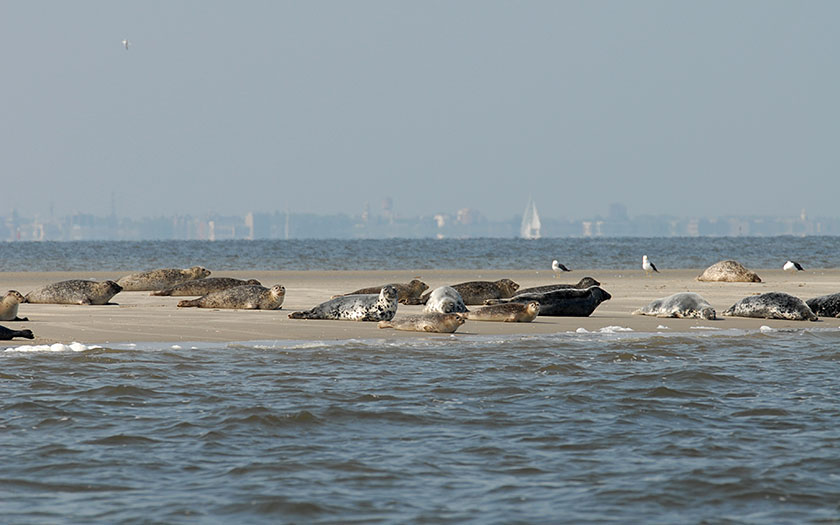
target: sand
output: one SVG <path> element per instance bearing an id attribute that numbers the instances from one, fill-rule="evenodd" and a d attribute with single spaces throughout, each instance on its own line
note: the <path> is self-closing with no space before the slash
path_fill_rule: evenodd
<path id="1" fill-rule="evenodd" d="M 666 270 L 647 278 L 642 270 L 575 270 L 556 280 L 551 271 L 533 270 L 299 271 L 218 271 L 212 275 L 259 279 L 265 287 L 280 283 L 287 289 L 283 309 L 273 311 L 220 310 L 175 307 L 183 297 L 151 297 L 148 292 L 120 292 L 112 301 L 118 304 L 95 306 L 22 304 L 19 315 L 31 319 L 27 322 L 1 322 L 5 326 L 16 329 L 29 328 L 37 335 L 34 341 L 19 339 L 1 345 L 67 343 L 101 344 L 132 342 L 213 342 L 294 340 L 393 339 L 452 336 L 379 329 L 376 323 L 362 322 L 288 319 L 288 312 L 310 308 L 336 294 L 349 292 L 359 288 L 420 278 L 432 287 L 474 280 L 514 279 L 522 288 L 558 282 L 574 283 L 584 276 L 595 277 L 614 298 L 601 304 L 590 317 L 538 317 L 533 323 L 505 323 L 468 321 L 453 336 L 512 334 L 533 335 L 575 331 L 580 328 L 593 331 L 612 326 L 630 328 L 638 332 L 674 331 L 691 333 L 701 327 L 756 330 L 763 326 L 779 329 L 836 328 L 840 326 L 840 318 L 822 318 L 817 322 L 806 322 L 722 317 L 721 313 L 742 297 L 773 291 L 785 292 L 804 299 L 840 292 L 840 269 L 812 270 L 790 274 L 780 270 L 756 269 L 764 283 L 708 283 L 695 280 L 703 268 L 687 270 Z M 718 311 L 719 320 L 667 319 L 630 314 L 652 300 L 682 291 L 698 292 Z M 39 286 L 67 279 L 116 279 L 128 272 L 0 272 L 0 292 L 11 289 L 26 293 Z M 421 312 L 422 306 L 399 305 L 397 316 Z"/>

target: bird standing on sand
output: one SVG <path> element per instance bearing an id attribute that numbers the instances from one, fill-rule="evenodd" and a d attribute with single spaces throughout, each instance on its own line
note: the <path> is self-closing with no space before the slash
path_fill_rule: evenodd
<path id="1" fill-rule="evenodd" d="M 572 271 L 564 265 L 560 263 L 556 260 L 552 260 L 552 269 L 554 272 L 556 278 L 558 274 L 559 273 Z"/>
<path id="2" fill-rule="evenodd" d="M 650 262 L 647 255 L 643 255 L 642 268 L 645 272 L 648 277 L 651 275 L 651 272 L 659 273 L 657 269 L 654 264 Z"/>
<path id="3" fill-rule="evenodd" d="M 783 266 L 783 270 L 789 272 L 804 271 L 803 267 L 797 262 L 788 260 Z"/>

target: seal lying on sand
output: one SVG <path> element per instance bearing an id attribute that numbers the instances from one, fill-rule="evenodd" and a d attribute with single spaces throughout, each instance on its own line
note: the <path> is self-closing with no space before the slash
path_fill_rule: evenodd
<path id="1" fill-rule="evenodd" d="M 465 321 L 463 314 L 451 313 L 425 313 L 418 315 L 410 315 L 390 320 L 381 321 L 377 324 L 379 328 L 393 328 L 397 330 L 443 333 L 454 333 Z"/>
<path id="2" fill-rule="evenodd" d="M 815 315 L 826 317 L 840 317 L 840 293 L 836 293 L 834 294 L 826 295 L 806 300 L 805 302 Z"/>
<path id="3" fill-rule="evenodd" d="M 205 278 L 209 276 L 211 272 L 203 267 L 197 266 L 187 269 L 177 269 L 171 268 L 159 269 L 126 275 L 118 280 L 116 283 L 122 286 L 124 291 L 152 291 L 165 289 L 187 281 Z"/>
<path id="4" fill-rule="evenodd" d="M 488 303 L 506 303 L 513 302 L 524 303 L 535 301 L 539 303 L 540 307 L 539 316 L 588 316 L 604 301 L 611 299 L 611 295 L 599 287 L 594 286 L 583 290 L 572 288 L 555 290 L 543 293 L 533 293 L 517 295 L 509 299 L 503 299 L 499 301 L 488 301 Z"/>
<path id="5" fill-rule="evenodd" d="M 9 290 L 0 301 L 0 321 L 28 321 L 28 318 L 21 318 L 17 316 L 19 308 L 19 304 L 27 301 L 22 294 L 15 290 Z"/>
<path id="6" fill-rule="evenodd" d="M 28 329 L 20 330 L 13 330 L 8 328 L 4 326 L 0 326 L 0 340 L 10 340 L 16 337 L 31 339 L 35 339 L 32 331 Z"/>
<path id="7" fill-rule="evenodd" d="M 561 289 L 567 289 L 571 288 L 584 289 L 594 286 L 600 286 L 601 283 L 590 277 L 584 277 L 576 284 L 553 284 L 521 289 L 517 291 L 514 295 L 515 296 L 527 293 L 544 293 L 550 291 Z"/>
<path id="8" fill-rule="evenodd" d="M 667 297 L 656 299 L 641 309 L 631 312 L 635 315 L 644 315 L 667 318 L 697 318 L 709 320 L 716 320 L 716 312 L 711 306 L 703 297 L 696 293 L 686 292 L 681 292 Z"/>
<path id="9" fill-rule="evenodd" d="M 414 279 L 408 283 L 393 283 L 386 285 L 379 286 L 360 289 L 350 293 L 333 296 L 333 298 L 340 297 L 346 295 L 373 294 L 379 294 L 381 290 L 384 286 L 393 286 L 398 291 L 398 302 L 402 304 L 411 305 L 417 305 L 422 304 L 420 301 L 421 294 L 430 287 L 427 284 L 417 279 Z"/>
<path id="10" fill-rule="evenodd" d="M 221 277 L 211 277 L 187 281 L 165 289 L 151 292 L 150 295 L 155 296 L 200 296 L 238 286 L 251 285 L 261 286 L 260 282 L 254 279 L 246 280 L 248 281 L 233 278 Z"/>
<path id="11" fill-rule="evenodd" d="M 112 297 L 122 290 L 121 286 L 113 281 L 66 280 L 48 285 L 32 291 L 25 296 L 26 303 L 57 304 L 103 305 L 108 303 Z"/>
<path id="12" fill-rule="evenodd" d="M 468 320 L 485 321 L 514 322 L 531 322 L 537 317 L 540 311 L 540 305 L 535 300 L 527 303 L 509 302 L 509 303 L 487 306 L 472 310 L 463 314 Z"/>
<path id="13" fill-rule="evenodd" d="M 292 312 L 288 317 L 292 319 L 321 319 L 367 321 L 387 321 L 393 318 L 397 310 L 397 291 L 395 287 L 388 285 L 383 287 L 379 294 L 365 294 L 341 296 L 325 302 L 307 311 Z"/>
<path id="14" fill-rule="evenodd" d="M 730 282 L 762 282 L 756 273 L 749 270 L 736 261 L 732 260 L 725 260 L 717 263 L 707 268 L 702 274 L 697 277 L 697 281 Z"/>
<path id="15" fill-rule="evenodd" d="M 747 297 L 739 301 L 722 314 L 726 316 L 792 320 L 804 320 L 815 321 L 819 319 L 804 301 L 791 295 L 780 292 L 771 292 L 759 295 Z"/>
<path id="16" fill-rule="evenodd" d="M 514 295 L 519 286 L 518 284 L 509 279 L 502 279 L 497 281 L 473 281 L 452 285 L 451 288 L 455 289 L 460 295 L 465 305 L 479 305 L 483 304 L 485 300 L 508 298 Z M 421 298 L 421 303 L 425 305 L 431 293 L 426 293 Z"/>
<path id="17" fill-rule="evenodd" d="M 447 286 L 443 286 L 435 289 L 430 293 L 425 303 L 424 312 L 431 313 L 462 313 L 468 311 L 464 302 L 459 293 L 455 288 Z"/>
<path id="18" fill-rule="evenodd" d="M 285 295 L 285 288 L 280 285 L 274 285 L 271 289 L 258 285 L 242 285 L 213 292 L 193 300 L 183 300 L 178 302 L 177 307 L 192 307 L 226 309 L 252 309 L 273 310 L 280 309 L 283 303 Z"/>

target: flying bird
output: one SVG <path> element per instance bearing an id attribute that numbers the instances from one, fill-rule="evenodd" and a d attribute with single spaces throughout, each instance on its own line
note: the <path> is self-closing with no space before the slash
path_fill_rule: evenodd
<path id="1" fill-rule="evenodd" d="M 797 262 L 788 260 L 783 266 L 783 270 L 789 272 L 804 271 L 803 267 Z"/>
<path id="2" fill-rule="evenodd" d="M 650 276 L 652 271 L 653 272 L 659 273 L 657 269 L 654 264 L 650 262 L 647 255 L 643 255 L 642 268 L 645 272 L 646 276 Z"/>
<path id="3" fill-rule="evenodd" d="M 561 272 L 571 272 L 571 270 L 567 268 L 566 267 L 566 266 L 557 262 L 557 259 L 554 259 L 551 263 L 551 269 L 554 270 L 554 277 L 557 277 L 557 274 Z"/>
<path id="4" fill-rule="evenodd" d="M 129 40 L 125 39 L 121 42 L 125 49 L 128 50 L 131 43 Z"/>

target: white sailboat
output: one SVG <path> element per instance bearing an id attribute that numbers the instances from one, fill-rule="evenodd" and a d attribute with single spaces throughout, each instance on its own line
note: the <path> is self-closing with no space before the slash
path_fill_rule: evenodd
<path id="1" fill-rule="evenodd" d="M 541 236 L 541 224 L 537 210 L 532 197 L 529 197 L 529 201 L 523 214 L 520 231 L 520 237 L 527 239 L 539 239 Z"/>

